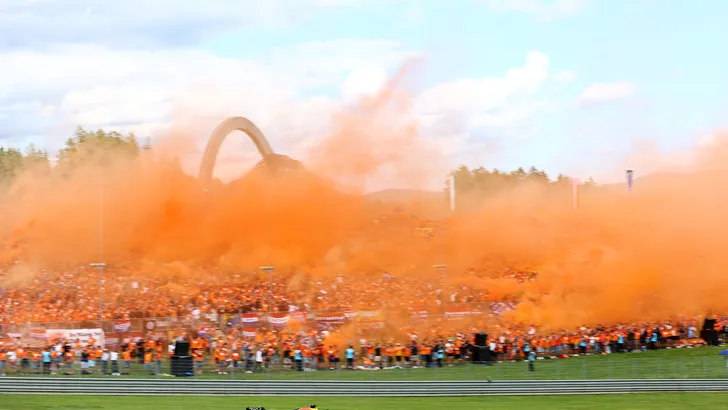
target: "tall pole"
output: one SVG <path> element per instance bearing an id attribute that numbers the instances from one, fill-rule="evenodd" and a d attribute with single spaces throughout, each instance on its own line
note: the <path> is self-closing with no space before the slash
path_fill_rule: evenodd
<path id="1" fill-rule="evenodd" d="M 449 197 L 449 201 L 450 209 L 451 211 L 455 211 L 456 207 L 456 184 L 455 175 L 454 173 L 450 176 Z"/>
<path id="2" fill-rule="evenodd" d="M 103 185 L 102 183 L 99 193 L 98 216 L 98 236 L 99 258 L 99 262 L 90 264 L 90 267 L 99 269 L 99 291 L 98 314 L 98 320 L 99 328 L 102 328 L 103 310 L 103 272 L 106 265 L 103 261 L 103 208 L 104 194 Z"/>
<path id="3" fill-rule="evenodd" d="M 102 328 L 102 301 L 101 297 L 103 293 L 103 271 L 106 266 L 106 263 L 91 263 L 90 267 L 99 269 L 99 278 L 100 283 L 99 296 L 99 303 L 98 320 L 99 328 Z"/>
<path id="4" fill-rule="evenodd" d="M 570 200 L 572 209 L 576 209 L 578 206 L 578 199 L 579 179 L 575 178 L 570 178 L 571 188 Z"/>
<path id="5" fill-rule="evenodd" d="M 103 262 L 103 215 L 104 195 L 103 182 L 99 191 L 99 233 L 98 231 L 99 236 L 98 240 L 99 250 L 99 263 L 102 265 L 99 265 L 99 325 L 101 328 L 101 323 L 103 316 L 103 271 L 104 267 Z"/>
<path id="6" fill-rule="evenodd" d="M 632 191 L 633 183 L 633 169 L 632 171 L 631 169 L 626 171 L 627 183 L 627 188 L 629 193 L 633 192 Z"/>
<path id="7" fill-rule="evenodd" d="M 269 278 L 269 299 L 268 303 L 269 317 L 270 319 L 272 312 L 272 299 L 273 294 L 272 285 L 272 269 L 268 270 Z"/>

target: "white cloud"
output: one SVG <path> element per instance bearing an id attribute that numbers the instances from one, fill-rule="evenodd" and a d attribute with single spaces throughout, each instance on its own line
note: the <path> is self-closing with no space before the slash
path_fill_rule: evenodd
<path id="1" fill-rule="evenodd" d="M 348 102 L 357 102 L 364 98 L 375 96 L 382 91 L 388 80 L 388 74 L 384 66 L 369 65 L 357 68 L 350 73 L 341 86 L 341 92 L 344 99 Z"/>
<path id="2" fill-rule="evenodd" d="M 303 0 L 291 8 L 288 0 L 273 0 L 266 2 L 209 0 L 202 9 L 190 1 L 161 1 L 93 2 L 86 0 L 39 0 L 32 2 L 17 0 L 0 1 L 0 145 L 17 145 L 32 142 L 56 150 L 78 124 L 88 128 L 102 127 L 136 132 L 141 136 L 158 135 L 172 123 L 189 120 L 185 131 L 200 148 L 218 121 L 227 116 L 244 115 L 254 121 L 270 139 L 274 148 L 297 157 L 330 130 L 332 116 L 358 99 L 378 93 L 395 68 L 418 52 L 395 41 L 383 39 L 347 39 L 311 42 L 268 50 L 251 59 L 222 57 L 195 44 L 199 39 L 235 28 L 295 23 L 314 10 L 360 3 L 364 0 Z M 405 112 L 419 123 L 421 136 L 435 141 L 445 155 L 456 155 L 471 149 L 479 137 L 504 138 L 517 134 L 534 121 L 544 103 L 539 96 L 546 83 L 568 80 L 568 73 L 550 73 L 548 56 L 531 51 L 523 65 L 496 77 L 463 78 L 429 86 L 412 97 L 412 109 Z M 258 159 L 247 138 L 231 138 L 221 154 L 219 176 L 234 177 Z M 189 161 L 193 171 L 199 157 Z M 383 5 L 396 0 L 376 0 Z"/>
<path id="3" fill-rule="evenodd" d="M 258 60 L 225 58 L 206 51 L 173 49 L 165 51 L 116 50 L 101 46 L 83 45 L 57 47 L 41 51 L 0 51 L 4 74 L 0 79 L 0 126 L 11 145 L 31 141 L 55 148 L 64 141 L 75 126 L 104 127 L 136 132 L 142 136 L 159 134 L 171 121 L 190 118 L 189 134 L 200 149 L 219 120 L 227 116 L 244 115 L 254 121 L 270 139 L 275 149 L 298 156 L 329 130 L 331 117 L 348 103 L 377 92 L 393 69 L 416 53 L 395 42 L 386 40 L 339 40 L 341 41 L 307 43 L 274 51 Z M 507 137 L 528 126 L 537 115 L 542 104 L 537 95 L 547 82 L 560 80 L 565 75 L 549 73 L 549 57 L 539 52 L 529 52 L 523 66 L 509 70 L 502 77 L 466 78 L 435 85 L 414 96 L 412 115 L 420 124 L 422 137 L 435 140 L 445 154 L 457 155 L 467 150 L 477 138 L 485 134 L 491 138 Z M 231 138 L 221 155 L 221 166 L 216 173 L 222 177 L 234 177 L 258 160 L 251 144 L 244 138 Z M 323 94 L 317 91 L 323 85 L 334 92 Z M 192 172 L 199 156 L 188 163 Z"/>
<path id="4" fill-rule="evenodd" d="M 509 70 L 503 77 L 469 78 L 441 84 L 424 91 L 418 100 L 418 104 L 427 122 L 437 129 L 448 130 L 459 135 L 458 139 L 462 141 L 474 138 L 479 134 L 490 137 L 497 136 L 512 136 L 527 128 L 537 116 L 539 109 L 545 104 L 536 96 L 549 81 L 564 81 L 568 76 L 564 73 L 550 73 L 549 68 L 549 57 L 540 52 L 533 51 L 528 53 L 524 66 Z"/>
<path id="5" fill-rule="evenodd" d="M 537 20 L 546 22 L 561 18 L 574 16 L 582 12 L 589 4 L 589 0 L 485 0 L 489 9 L 494 12 L 519 12 L 533 15 Z"/>
<path id="6" fill-rule="evenodd" d="M 622 81 L 623 82 L 607 83 L 595 83 L 588 86 L 585 89 L 580 95 L 577 100 L 578 105 L 582 106 L 586 106 L 605 102 L 625 99 L 631 97 L 633 93 L 632 87 L 629 83 Z"/>

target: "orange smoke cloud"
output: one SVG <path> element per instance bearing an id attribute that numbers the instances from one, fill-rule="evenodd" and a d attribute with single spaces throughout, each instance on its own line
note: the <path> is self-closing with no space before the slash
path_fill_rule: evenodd
<path id="1" fill-rule="evenodd" d="M 719 136 L 710 148 L 700 148 L 694 153 L 696 174 L 638 179 L 631 196 L 621 187 L 600 187 L 583 191 L 578 211 L 568 208 L 568 193 L 529 186 L 491 196 L 485 201 L 466 198 L 472 204 L 446 222 L 447 230 L 430 240 L 413 239 L 413 232 L 423 221 L 410 215 L 423 204 L 403 204 L 404 212 L 394 213 L 362 196 L 338 191 L 332 183 L 305 172 L 273 178 L 257 170 L 227 185 L 219 184 L 208 192 L 162 152 L 144 153 L 132 161 L 120 159 L 99 164 L 91 153 L 81 157 L 80 165 L 67 175 L 55 174 L 20 181 L 4 204 L 4 236 L 14 235 L 25 244 L 26 258 L 41 266 L 93 262 L 102 256 L 109 265 L 134 257 L 160 263 L 192 264 L 205 261 L 222 271 L 253 272 L 260 265 L 271 264 L 282 270 L 294 267 L 324 281 L 339 273 L 369 277 L 386 272 L 413 280 L 437 281 L 440 275 L 432 264 L 448 264 L 447 283 L 500 297 L 517 294 L 522 303 L 511 319 L 556 327 L 590 323 L 642 320 L 677 314 L 702 314 L 711 309 L 728 309 L 723 289 L 728 283 L 723 267 L 728 266 L 728 253 L 722 250 L 728 225 L 725 214 L 728 196 L 722 187 L 728 180 L 728 175 L 715 170 L 728 160 L 728 139 Z M 306 164 L 316 174 L 338 177 L 360 191 L 373 177 L 387 175 L 415 184 L 445 176 L 437 169 L 444 161 L 430 145 L 418 136 L 416 121 L 408 113 L 408 97 L 394 82 L 381 96 L 336 116 L 334 132 L 313 149 Z M 540 272 L 536 281 L 523 283 L 487 278 L 487 273 L 525 267 Z M 433 208 L 446 208 L 446 198 L 432 198 Z M 100 218 L 103 222 L 103 257 L 98 246 Z M 379 219 L 385 212 L 388 216 L 386 223 Z"/>

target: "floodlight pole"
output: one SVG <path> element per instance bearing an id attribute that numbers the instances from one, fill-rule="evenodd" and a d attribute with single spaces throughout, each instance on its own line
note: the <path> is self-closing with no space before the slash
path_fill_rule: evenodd
<path id="1" fill-rule="evenodd" d="M 106 265 L 105 263 L 91 263 L 90 267 L 99 269 L 99 310 L 98 315 L 99 327 L 102 328 L 102 314 L 103 280 L 103 272 Z"/>
<path id="2" fill-rule="evenodd" d="M 103 310 L 103 271 L 107 264 L 101 262 L 103 259 L 103 227 L 104 195 L 103 184 L 102 184 L 99 191 L 98 218 L 99 216 L 98 225 L 98 238 L 99 256 L 100 262 L 90 264 L 90 267 L 99 269 L 99 292 L 98 315 L 99 328 L 102 328 Z"/>

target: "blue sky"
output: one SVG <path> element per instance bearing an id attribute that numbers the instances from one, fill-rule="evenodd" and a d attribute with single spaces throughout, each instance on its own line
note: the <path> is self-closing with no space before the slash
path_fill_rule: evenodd
<path id="1" fill-rule="evenodd" d="M 625 167 L 653 172 L 657 163 L 639 163 L 642 157 L 634 154 L 646 146 L 678 156 L 689 152 L 696 142 L 728 126 L 728 58 L 721 47 L 728 2 L 716 0 L 689 2 L 646 0 L 506 0 L 396 1 L 317 0 L 254 2 L 208 2 L 130 1 L 111 5 L 79 0 L 0 1 L 0 70 L 8 65 L 0 81 L 0 144 L 21 146 L 31 142 L 55 149 L 76 125 L 121 128 L 154 135 L 175 119 L 179 109 L 201 113 L 200 133 L 224 115 L 249 115 L 281 149 L 295 154 L 315 144 L 315 136 L 289 129 L 306 128 L 325 133 L 329 125 L 324 117 L 346 105 L 346 86 L 356 95 L 374 92 L 382 70 L 390 74 L 412 54 L 426 54 L 425 62 L 409 85 L 416 107 L 427 106 L 441 114 L 431 125 L 422 125 L 424 137 L 455 148 L 442 151 L 448 162 L 504 168 L 535 165 L 553 174 L 560 172 L 604 179 L 620 178 Z M 237 160 L 251 162 L 250 143 L 230 143 L 220 165 L 235 173 Z M 503 84 L 485 79 L 503 79 L 510 70 L 525 66 L 529 51 L 546 57 L 546 66 L 535 65 Z M 251 91 L 227 95 L 228 82 Z M 175 11 L 164 5 L 178 5 Z"/>

